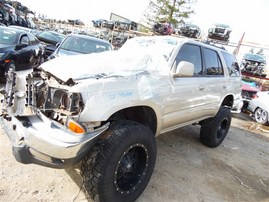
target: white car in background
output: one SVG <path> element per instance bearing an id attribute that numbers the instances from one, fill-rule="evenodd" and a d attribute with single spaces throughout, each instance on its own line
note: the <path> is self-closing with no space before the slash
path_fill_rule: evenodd
<path id="1" fill-rule="evenodd" d="M 252 98 L 249 102 L 248 106 L 248 110 L 254 113 L 254 117 L 256 121 L 257 122 L 261 124 L 267 125 L 269 120 L 268 121 L 269 105 L 269 91 L 260 91 L 262 92 L 257 92 L 256 96 Z"/>

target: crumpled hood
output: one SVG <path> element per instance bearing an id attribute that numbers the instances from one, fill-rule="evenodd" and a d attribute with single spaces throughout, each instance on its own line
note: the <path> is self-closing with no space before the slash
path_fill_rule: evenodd
<path id="1" fill-rule="evenodd" d="M 163 67 L 158 69 L 162 71 L 166 68 L 162 65 L 167 65 L 167 63 L 163 57 L 157 56 L 152 56 L 155 54 L 147 54 L 140 52 L 131 54 L 124 51 L 116 50 L 118 51 L 109 51 L 100 53 L 96 53 L 76 55 L 72 55 L 63 57 L 59 57 L 51 60 L 44 63 L 39 66 L 45 71 L 49 72 L 60 79 L 66 81 L 71 78 L 74 80 L 86 79 L 87 78 L 94 77 L 101 74 L 106 76 L 113 75 L 125 75 L 126 72 L 139 72 L 151 69 L 157 70 L 160 65 Z"/>

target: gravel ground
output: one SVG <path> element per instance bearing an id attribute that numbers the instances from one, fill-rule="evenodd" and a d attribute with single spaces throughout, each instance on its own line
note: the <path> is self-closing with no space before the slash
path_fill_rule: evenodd
<path id="1" fill-rule="evenodd" d="M 258 201 L 264 202 L 269 200 L 269 127 L 262 126 L 254 123 L 248 115 L 243 114 L 235 115 L 232 121 L 232 126 L 226 139 L 220 146 L 214 149 L 206 147 L 199 142 L 199 126 L 188 126 L 162 135 L 157 138 L 158 153 L 156 167 L 150 182 L 144 192 L 137 201 L 142 202 L 183 202 L 190 201 L 194 202 L 239 201 L 249 202 Z M 21 201 L 26 202 L 38 201 L 42 202 L 49 201 L 59 201 L 63 202 L 76 201 L 89 201 L 81 190 L 81 179 L 79 173 L 79 165 L 75 168 L 62 170 L 47 168 L 35 165 L 24 165 L 17 163 L 12 155 L 11 146 L 9 140 L 1 128 L 0 131 L 0 201 Z"/>

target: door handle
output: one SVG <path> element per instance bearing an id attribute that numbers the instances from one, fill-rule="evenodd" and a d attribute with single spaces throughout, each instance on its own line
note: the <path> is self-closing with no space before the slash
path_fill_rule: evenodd
<path id="1" fill-rule="evenodd" d="M 201 86 L 199 86 L 199 90 L 201 91 L 205 90 L 205 87 Z"/>
<path id="2" fill-rule="evenodd" d="M 225 85 L 223 85 L 223 89 L 226 89 L 228 87 Z"/>

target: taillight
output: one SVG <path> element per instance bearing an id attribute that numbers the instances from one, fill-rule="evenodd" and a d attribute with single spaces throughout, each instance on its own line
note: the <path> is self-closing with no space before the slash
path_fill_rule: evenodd
<path id="1" fill-rule="evenodd" d="M 253 99 L 260 97 L 256 94 L 253 94 L 252 96 L 252 100 Z"/>

